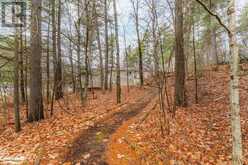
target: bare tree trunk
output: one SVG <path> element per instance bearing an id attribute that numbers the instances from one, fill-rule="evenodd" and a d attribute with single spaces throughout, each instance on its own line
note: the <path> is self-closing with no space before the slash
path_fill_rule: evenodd
<path id="1" fill-rule="evenodd" d="M 126 80 L 128 93 L 130 89 L 129 84 L 129 67 L 128 64 L 129 66 L 128 57 L 129 52 L 128 51 L 130 50 L 126 50 L 129 48 L 127 48 L 126 39 L 126 32 L 125 28 L 123 28 L 124 34 L 124 38 L 125 52 L 126 67 Z"/>
<path id="2" fill-rule="evenodd" d="M 32 4 L 31 25 L 31 45 L 30 72 L 30 104 L 28 120 L 29 122 L 38 121 L 42 119 L 44 119 L 43 107 L 42 90 L 42 81 L 41 62 L 42 50 L 41 45 L 42 47 L 41 36 L 41 4 L 42 4 L 41 0 L 32 0 Z"/>
<path id="3" fill-rule="evenodd" d="M 194 62 L 194 71 L 195 85 L 195 101 L 197 105 L 198 102 L 198 84 L 197 69 L 196 53 L 195 38 L 195 26 L 194 17 L 193 20 L 193 30 L 192 34 L 193 40 L 193 48 Z"/>
<path id="4" fill-rule="evenodd" d="M 54 78 L 52 94 L 52 97 L 51 111 L 50 113 L 52 117 L 53 114 L 53 108 L 54 94 L 57 83 L 56 77 L 57 73 L 56 75 L 57 69 L 57 41 L 56 32 L 57 34 L 56 29 L 56 1 L 54 0 L 52 2 L 52 38 L 53 44 L 52 42 L 53 48 L 53 62 Z"/>
<path id="5" fill-rule="evenodd" d="M 238 46 L 236 32 L 237 34 L 236 23 L 236 17 L 235 0 L 230 0 L 229 3 L 228 11 L 227 12 L 229 20 L 229 27 L 226 26 L 222 21 L 219 16 L 209 10 L 204 3 L 199 0 L 195 0 L 211 15 L 214 16 L 222 27 L 228 32 L 229 38 L 230 56 L 232 57 L 230 63 L 231 72 L 230 73 L 230 90 L 229 94 L 230 100 L 231 122 L 232 132 L 232 141 L 233 145 L 232 158 L 232 164 L 235 165 L 242 165 L 243 158 L 242 153 L 242 138 L 241 129 L 240 114 L 239 81 L 239 65 L 240 61 L 239 56 L 239 50 Z"/>
<path id="6" fill-rule="evenodd" d="M 57 22 L 58 20 L 57 37 L 57 46 L 58 50 L 57 57 L 56 72 L 55 79 L 56 84 L 55 93 L 55 99 L 57 100 L 63 97 L 63 93 L 62 84 L 63 86 L 62 79 L 62 65 L 61 48 L 61 0 L 58 0 L 58 18 Z"/>
<path id="7" fill-rule="evenodd" d="M 86 31 L 85 46 L 84 44 L 85 48 L 85 74 L 84 91 L 83 96 L 83 100 L 82 104 L 83 104 L 87 101 L 87 97 L 89 82 L 89 54 L 88 56 L 89 51 L 89 47 L 91 47 L 90 36 L 90 28 L 89 30 L 90 23 L 89 8 L 89 4 L 88 0 L 85 0 L 85 4 L 86 20 Z"/>
<path id="8" fill-rule="evenodd" d="M 120 71 L 120 52 L 119 43 L 118 26 L 118 18 L 117 13 L 116 0 L 113 0 L 114 15 L 115 25 L 115 32 L 116 48 L 116 84 L 117 100 L 117 104 L 121 103 L 121 88 Z"/>
<path id="9" fill-rule="evenodd" d="M 154 71 L 156 78 L 159 78 L 159 64 L 158 49 L 157 32 L 156 30 L 158 25 L 157 26 L 156 15 L 156 2 L 153 0 L 151 2 L 152 9 L 151 7 L 152 19 L 152 38 L 153 50 L 154 66 Z"/>
<path id="10" fill-rule="evenodd" d="M 23 53 L 24 55 L 23 50 L 23 31 L 21 26 L 20 28 L 20 84 L 21 98 L 21 102 L 24 103 L 26 102 L 25 85 L 24 82 L 24 68 Z"/>
<path id="11" fill-rule="evenodd" d="M 47 78 L 46 85 L 46 93 L 47 103 L 49 103 L 50 97 L 50 19 L 51 21 L 50 16 L 50 14 L 51 6 L 49 2 L 49 11 L 48 18 L 49 16 L 48 21 L 48 25 L 47 40 L 47 49 L 46 64 L 46 74 Z"/>
<path id="12" fill-rule="evenodd" d="M 213 61 L 214 59 L 214 64 L 218 64 L 219 62 L 218 57 L 217 44 L 216 37 L 217 39 L 216 32 L 216 27 L 213 27 L 211 30 L 211 45 L 212 49 L 211 47 L 213 58 L 214 58 Z"/>
<path id="13" fill-rule="evenodd" d="M 109 58 L 108 56 L 109 52 L 108 41 L 108 8 L 107 4 L 108 6 L 107 2 L 109 1 L 105 0 L 104 1 L 104 6 L 105 10 L 104 8 L 105 12 L 104 16 L 105 28 L 105 74 L 104 89 L 107 90 L 108 88 L 108 62 Z"/>
<path id="14" fill-rule="evenodd" d="M 79 86 L 80 96 L 81 104 L 83 101 L 83 91 L 82 80 L 81 65 L 81 57 L 80 59 L 81 53 L 80 54 L 81 50 L 81 33 L 80 35 L 81 29 L 81 22 L 80 7 L 80 0 L 78 0 L 77 5 L 78 5 L 77 8 L 78 19 L 77 34 L 77 61 L 78 79 Z"/>
<path id="15" fill-rule="evenodd" d="M 101 89 L 104 90 L 104 75 L 103 60 L 102 52 L 101 39 L 100 31 L 99 26 L 100 28 L 99 18 L 98 20 L 99 16 L 99 14 L 98 16 L 96 5 L 94 5 L 94 11 L 96 22 L 96 29 L 97 37 L 96 35 L 97 39 L 97 44 L 99 56 L 100 68 L 100 81 Z"/>
<path id="16" fill-rule="evenodd" d="M 15 62 L 14 75 L 15 73 L 14 80 L 14 105 L 15 121 L 15 131 L 18 132 L 21 130 L 20 118 L 19 105 L 19 52 L 20 48 L 19 43 L 19 33 L 16 27 L 15 42 Z"/>
<path id="17" fill-rule="evenodd" d="M 110 45 L 111 51 L 110 49 L 111 53 L 111 68 L 110 72 L 109 85 L 109 90 L 112 91 L 113 85 L 113 76 L 114 62 L 114 43 L 112 41 L 112 37 L 114 37 L 114 35 L 111 35 L 111 41 Z"/>
<path id="18" fill-rule="evenodd" d="M 235 4 L 235 0 L 230 0 L 229 3 L 228 13 L 229 19 L 229 30 L 230 28 L 229 39 L 230 51 L 232 59 L 230 65 L 231 65 L 230 86 L 230 107 L 231 113 L 232 133 L 233 145 L 232 164 L 235 165 L 242 165 L 242 139 L 241 130 L 240 115 L 239 84 L 239 49 L 237 44 L 236 31 L 236 15 Z"/>
<path id="19" fill-rule="evenodd" d="M 28 67 L 28 65 L 29 57 L 27 45 L 27 35 L 25 30 L 25 38 L 24 42 L 25 58 L 25 81 L 24 79 L 25 83 L 25 87 L 26 99 L 25 97 L 26 103 L 26 117 L 28 121 L 29 104 L 28 106 L 29 103 L 28 98 L 28 70 L 29 72 Z"/>
<path id="20" fill-rule="evenodd" d="M 218 64 L 217 46 L 216 37 L 216 28 L 213 24 L 213 19 L 210 15 L 210 31 L 209 35 L 210 45 L 209 53 L 211 64 Z M 212 4 L 212 0 L 209 0 L 209 7 L 211 11 L 214 11 L 215 9 L 215 7 L 213 3 Z"/>
<path id="21" fill-rule="evenodd" d="M 73 56 L 73 53 L 72 42 L 70 41 L 69 40 L 70 44 L 69 42 L 69 47 L 70 51 L 69 49 L 70 52 L 69 57 L 71 68 L 71 75 L 72 83 L 73 93 L 77 92 L 76 91 L 76 82 L 74 72 Z"/>
<path id="22" fill-rule="evenodd" d="M 142 45 L 140 38 L 139 25 L 139 0 L 133 1 L 135 0 L 131 0 L 133 7 L 135 19 L 135 26 L 137 38 L 138 44 L 139 61 L 139 71 L 140 81 L 140 85 L 143 86 L 144 84 L 143 68 L 143 60 Z M 135 3 L 136 1 L 136 5 Z"/>
<path id="23" fill-rule="evenodd" d="M 2 103 L 2 113 L 3 119 L 1 123 L 2 123 L 4 127 L 7 125 L 8 119 L 8 109 L 7 104 L 8 106 L 7 99 L 7 92 L 5 87 L 1 87 L 0 90 L 0 95 Z"/>
<path id="24" fill-rule="evenodd" d="M 92 43 L 90 42 L 91 43 L 90 46 L 89 51 L 89 55 L 88 60 L 89 58 L 88 65 L 89 66 L 88 69 L 89 76 L 90 86 L 90 90 L 92 94 L 93 99 L 95 99 L 94 83 L 93 77 L 94 75 L 94 71 L 93 73 L 92 66 L 93 60 L 91 55 L 95 53 L 93 52 L 92 51 Z"/>
<path id="25" fill-rule="evenodd" d="M 183 35 L 183 1 L 181 0 L 176 0 L 176 25 L 175 32 L 176 44 L 175 63 L 175 70 L 176 74 L 175 85 L 175 105 L 178 106 L 184 106 L 186 105 L 185 84 L 185 64 L 184 49 L 183 44 L 184 46 Z"/>
<path id="26" fill-rule="evenodd" d="M 73 59 L 73 46 L 72 39 L 73 41 L 72 26 L 72 21 L 71 10 L 69 8 L 68 6 L 69 22 L 69 33 L 70 37 L 69 42 L 69 59 L 71 68 L 71 72 L 72 88 L 74 94 L 76 91 L 76 84 L 75 73 Z"/>
<path id="27" fill-rule="evenodd" d="M 103 63 L 102 50 L 100 37 L 99 24 L 97 19 L 96 31 L 97 29 L 97 40 L 99 53 L 100 67 L 100 76 L 101 88 L 103 91 L 104 87 L 104 78 Z"/>

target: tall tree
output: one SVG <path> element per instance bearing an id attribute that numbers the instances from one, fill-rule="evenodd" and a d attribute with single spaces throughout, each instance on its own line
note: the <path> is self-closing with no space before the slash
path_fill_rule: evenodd
<path id="1" fill-rule="evenodd" d="M 50 23 L 51 21 L 50 16 L 51 4 L 49 1 L 48 8 L 48 18 L 47 31 L 48 29 L 47 36 L 47 49 L 46 64 L 46 74 L 47 78 L 46 76 L 47 79 L 46 82 L 47 80 L 46 85 L 46 94 L 47 102 L 49 102 L 50 96 Z"/>
<path id="2" fill-rule="evenodd" d="M 239 84 L 239 61 L 240 63 L 239 54 L 239 48 L 238 46 L 236 32 L 237 34 L 236 23 L 236 17 L 235 0 L 229 0 L 229 4 L 228 11 L 227 10 L 228 17 L 229 27 L 226 26 L 218 15 L 212 12 L 202 1 L 198 0 L 196 0 L 208 13 L 216 18 L 219 23 L 228 33 L 229 38 L 230 54 L 231 58 L 230 65 L 231 70 L 230 75 L 230 90 L 229 94 L 230 100 L 231 120 L 232 136 L 232 141 L 233 145 L 232 150 L 232 164 L 235 165 L 242 165 L 243 158 L 242 155 L 242 136 L 241 132 L 240 111 L 240 105 Z"/>
<path id="3" fill-rule="evenodd" d="M 97 41 L 99 53 L 100 69 L 100 75 L 101 89 L 104 89 L 104 77 L 103 62 L 102 52 L 101 41 L 100 34 L 99 25 L 100 27 L 99 23 L 97 13 L 95 8 L 96 20 L 96 22 L 97 26 L 96 24 L 97 37 Z"/>
<path id="4" fill-rule="evenodd" d="M 74 71 L 75 73 L 74 69 L 73 56 L 73 45 L 71 40 L 70 38 L 69 45 L 69 58 L 71 69 L 71 73 L 72 87 L 73 93 L 77 92 L 76 91 L 76 83 L 75 76 Z M 71 23 L 70 25 L 70 36 L 72 39 Z"/>
<path id="5" fill-rule="evenodd" d="M 54 0 L 52 2 L 52 11 L 51 15 L 52 19 L 52 44 L 53 60 L 53 66 L 54 78 L 53 87 L 51 109 L 51 116 L 53 113 L 53 102 L 55 93 L 56 83 L 57 83 L 56 80 L 55 75 L 56 77 L 57 57 L 57 44 L 56 44 L 57 42 L 56 37 L 57 39 L 56 34 L 57 32 L 56 31 L 57 27 L 56 29 L 56 1 Z"/>
<path id="6" fill-rule="evenodd" d="M 210 63 L 213 64 L 218 64 L 218 57 L 217 50 L 216 31 L 216 25 L 215 25 L 213 17 L 210 16 L 209 21 L 209 28 L 208 26 L 209 32 L 209 44 L 210 48 L 208 54 L 209 52 Z M 209 9 L 214 12 L 215 10 L 215 4 L 211 1 L 213 0 L 209 0 Z"/>
<path id="7" fill-rule="evenodd" d="M 156 19 L 156 13 L 157 7 L 156 9 L 156 4 L 155 0 L 152 0 L 150 6 L 151 4 L 151 10 L 152 26 L 152 39 L 153 51 L 154 67 L 155 73 L 157 80 L 159 77 L 159 64 L 158 47 L 158 38 L 157 31 L 158 25 Z"/>
<path id="8" fill-rule="evenodd" d="M 75 93 L 76 91 L 76 84 L 75 71 L 73 59 L 73 34 L 72 29 L 73 23 L 72 19 L 73 19 L 72 15 L 72 11 L 71 7 L 68 2 L 67 5 L 67 12 L 69 16 L 69 30 L 67 31 L 69 36 L 69 58 L 71 70 L 70 69 L 71 73 L 72 87 L 72 92 Z"/>
<path id="9" fill-rule="evenodd" d="M 229 36 L 229 41 L 231 57 L 232 57 L 230 65 L 231 65 L 230 86 L 230 104 L 231 114 L 232 132 L 233 143 L 232 164 L 235 165 L 242 165 L 242 137 L 241 132 L 240 115 L 239 84 L 239 50 L 237 42 L 236 31 L 237 33 L 236 26 L 236 17 L 235 0 L 230 0 L 229 3 L 228 13 L 229 19 L 229 31 L 230 29 Z"/>
<path id="10" fill-rule="evenodd" d="M 84 104 L 87 99 L 88 88 L 89 82 L 89 52 L 92 52 L 88 50 L 92 49 L 91 48 L 91 42 L 90 29 L 91 31 L 90 26 L 91 28 L 90 19 L 90 12 L 89 14 L 90 1 L 86 0 L 85 1 L 85 5 L 86 21 L 86 33 L 84 45 L 85 51 L 85 56 L 84 60 L 85 68 L 85 76 L 84 87 L 83 100 L 82 104 L 83 102 Z"/>
<path id="11" fill-rule="evenodd" d="M 79 86 L 80 98 L 82 104 L 83 100 L 83 92 L 82 81 L 81 64 L 81 22 L 80 5 L 80 0 L 78 0 L 77 3 L 77 12 L 78 20 L 76 24 L 75 22 L 77 34 L 77 50 L 76 48 L 77 52 L 77 66 L 78 76 L 77 74 Z"/>
<path id="12" fill-rule="evenodd" d="M 25 57 L 24 55 L 25 59 L 24 61 L 25 65 L 24 64 L 25 68 L 24 66 L 25 74 L 24 82 L 25 86 L 26 99 L 25 97 L 26 103 L 26 117 L 28 120 L 28 114 L 29 108 L 28 110 L 29 105 L 28 96 L 28 74 L 29 68 L 28 70 L 29 66 L 28 68 L 29 60 L 29 55 L 27 47 L 27 31 L 25 31 L 24 36 L 24 51 Z"/>
<path id="13" fill-rule="evenodd" d="M 109 41 L 108 36 L 108 5 L 107 7 L 108 3 L 107 2 L 109 1 L 105 0 L 104 1 L 104 15 L 105 31 L 105 73 L 104 88 L 106 91 L 108 88 L 108 67 L 109 63 L 108 65 L 109 59 L 109 48 L 108 39 Z"/>
<path id="14" fill-rule="evenodd" d="M 56 67 L 55 76 L 55 99 L 57 100 L 63 97 L 63 93 L 62 84 L 63 86 L 62 79 L 62 63 L 61 46 L 61 4 L 62 6 L 61 1 L 62 0 L 58 0 L 58 5 L 57 24 L 57 59 L 55 69 Z"/>
<path id="15" fill-rule="evenodd" d="M 23 29 L 24 28 L 20 27 L 20 59 L 19 57 L 20 61 L 19 63 L 20 65 L 20 88 L 21 98 L 21 102 L 24 103 L 26 102 L 25 84 L 23 83 L 25 83 L 24 80 L 24 53 L 23 49 L 24 51 L 23 46 Z"/>
<path id="16" fill-rule="evenodd" d="M 175 53 L 175 77 L 176 75 L 175 82 L 175 105 L 180 106 L 185 106 L 186 104 L 185 85 L 185 62 L 184 49 L 183 44 L 184 46 L 183 33 L 183 0 L 176 0 L 176 4 L 175 21 L 176 26 L 175 27 L 175 37 L 176 41 L 175 42 L 176 46 Z"/>
<path id="17" fill-rule="evenodd" d="M 20 39 L 19 36 L 20 35 L 18 29 L 19 28 L 16 28 L 15 41 L 15 59 L 14 76 L 14 105 L 15 121 L 15 131 L 18 132 L 21 130 L 20 118 L 20 114 L 19 109 L 20 111 L 19 102 L 19 50 L 20 52 L 19 39 Z"/>
<path id="18" fill-rule="evenodd" d="M 133 8 L 134 13 L 135 25 L 136 32 L 138 45 L 139 62 L 139 69 L 140 85 L 143 86 L 144 84 L 143 67 L 143 58 L 142 49 L 142 45 L 140 37 L 139 24 L 139 0 L 131 0 L 131 1 Z"/>
<path id="19" fill-rule="evenodd" d="M 196 51 L 195 36 L 195 25 L 194 14 L 192 17 L 193 21 L 192 19 L 193 24 L 192 27 L 192 40 L 193 40 L 192 42 L 193 50 L 194 66 L 194 78 L 195 82 L 194 80 L 195 84 L 195 102 L 197 105 L 198 101 L 198 83 L 197 70 L 197 66 Z"/>
<path id="20" fill-rule="evenodd" d="M 110 35 L 111 37 L 109 43 L 110 41 L 109 45 L 110 53 L 110 57 L 111 61 L 110 62 L 111 66 L 110 70 L 109 83 L 109 90 L 112 91 L 113 85 L 113 78 L 114 62 L 115 61 L 114 58 L 115 58 L 114 56 L 115 42 L 114 44 L 115 40 L 115 36 L 111 31 L 111 35 Z"/>
<path id="21" fill-rule="evenodd" d="M 119 42 L 118 25 L 118 20 L 117 11 L 116 0 L 113 0 L 114 15 L 115 25 L 115 33 L 116 49 L 116 86 L 117 98 L 117 102 L 118 104 L 121 103 L 121 87 L 120 70 L 120 51 Z"/>
<path id="22" fill-rule="evenodd" d="M 130 89 L 129 84 L 129 65 L 128 67 L 129 64 L 128 59 L 128 55 L 130 52 L 131 51 L 127 49 L 131 49 L 129 48 L 131 47 L 127 48 L 126 35 L 126 31 L 125 27 L 123 27 L 124 37 L 124 41 L 125 51 L 125 55 L 126 69 L 126 77 L 127 89 L 128 93 Z"/>
<path id="23" fill-rule="evenodd" d="M 42 50 L 41 35 L 41 8 L 42 0 L 32 0 L 31 3 L 32 3 L 31 24 L 31 47 L 30 68 L 30 105 L 29 109 L 28 120 L 29 122 L 38 121 L 44 118 L 43 108 L 42 89 L 42 82 L 41 61 Z"/>

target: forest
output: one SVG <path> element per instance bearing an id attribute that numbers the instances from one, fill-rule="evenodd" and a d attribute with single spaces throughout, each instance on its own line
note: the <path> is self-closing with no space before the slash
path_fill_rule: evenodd
<path id="1" fill-rule="evenodd" d="M 149 165 L 248 165 L 248 21 L 248 2 L 244 0 L 0 0 L 0 149 L 0 165 Z"/>

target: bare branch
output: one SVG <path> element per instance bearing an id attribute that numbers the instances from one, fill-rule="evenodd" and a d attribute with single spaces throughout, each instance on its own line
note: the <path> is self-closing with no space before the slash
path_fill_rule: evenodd
<path id="1" fill-rule="evenodd" d="M 200 1 L 202 0 L 194 0 L 197 2 L 211 15 L 216 18 L 219 23 L 228 33 L 230 36 L 231 32 L 230 29 L 224 24 L 219 16 L 211 11 L 203 2 Z"/>

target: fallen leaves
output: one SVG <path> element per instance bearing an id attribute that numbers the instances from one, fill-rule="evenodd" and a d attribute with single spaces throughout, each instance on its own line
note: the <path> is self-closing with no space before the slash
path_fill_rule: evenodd
<path id="1" fill-rule="evenodd" d="M 199 81 L 199 92 L 200 101 L 198 104 L 194 104 L 194 92 L 188 92 L 189 107 L 185 108 L 178 108 L 176 119 L 170 119 L 170 135 L 163 137 L 161 136 L 160 123 L 159 119 L 160 115 L 158 108 L 150 113 L 146 120 L 142 124 L 138 124 L 142 117 L 137 118 L 127 126 L 125 131 L 121 131 L 122 136 L 125 134 L 128 140 L 137 145 L 142 150 L 133 154 L 133 150 L 126 150 L 127 144 L 123 143 L 120 146 L 115 143 L 119 141 L 112 140 L 109 146 L 108 156 L 111 152 L 126 155 L 131 154 L 137 156 L 131 160 L 133 160 L 133 162 L 152 165 L 155 164 L 175 165 L 175 164 L 182 165 L 231 165 L 232 142 L 231 133 L 230 113 L 229 109 L 228 84 L 229 78 L 228 72 L 221 70 L 220 71 L 211 73 L 211 79 L 206 76 L 202 77 Z M 248 105 L 248 92 L 242 89 L 248 84 L 248 77 L 242 77 L 240 81 L 241 83 L 240 97 L 241 103 L 241 115 L 242 133 L 244 153 L 244 164 L 248 164 L 248 113 L 247 109 Z M 187 82 L 187 91 L 194 91 L 194 85 L 192 80 Z M 170 79 L 169 84 L 170 88 L 169 91 L 172 95 L 174 90 L 172 87 L 174 81 Z M 118 160 L 113 159 L 109 161 L 111 165 Z M 145 111 L 149 111 L 151 107 L 147 107 Z M 133 133 L 140 135 L 138 136 L 133 136 Z"/>
<path id="2" fill-rule="evenodd" d="M 24 123 L 25 113 L 24 109 L 22 112 L 22 130 L 19 134 L 15 133 L 13 127 L 7 127 L 0 135 L 0 161 L 9 157 L 21 157 L 30 164 L 36 160 L 40 161 L 43 164 L 60 164 L 60 160 L 63 159 L 63 155 L 72 144 L 77 136 L 84 130 L 95 125 L 96 121 L 102 120 L 111 113 L 119 111 L 119 105 L 116 105 L 115 94 L 114 89 L 113 92 L 107 92 L 104 94 L 100 91 L 95 92 L 98 96 L 97 99 L 88 99 L 87 105 L 83 107 L 80 104 L 79 96 L 73 95 L 66 96 L 66 102 L 60 101 L 61 106 L 64 106 L 71 114 L 68 113 L 61 110 L 59 105 L 55 104 L 53 117 L 46 116 L 46 119 L 38 123 Z M 123 106 L 128 103 L 131 102 L 137 98 L 142 96 L 145 90 L 137 88 L 132 88 L 129 95 L 124 88 L 123 93 Z M 104 134 L 95 135 L 102 141 L 107 141 L 104 138 Z M 90 155 L 84 155 L 85 159 Z M 9 115 L 12 116 L 13 112 Z M 12 122 L 13 118 L 9 121 Z M 70 115 L 75 114 L 77 115 Z"/>

